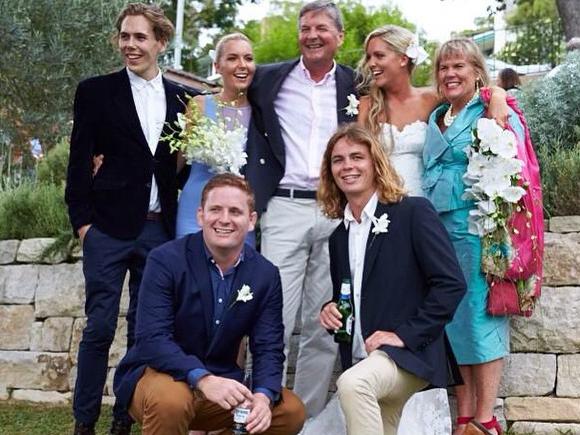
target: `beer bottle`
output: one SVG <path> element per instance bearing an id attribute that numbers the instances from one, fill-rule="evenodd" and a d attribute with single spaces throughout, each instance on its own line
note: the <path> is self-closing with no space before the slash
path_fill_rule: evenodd
<path id="1" fill-rule="evenodd" d="M 338 343 L 352 343 L 352 335 L 354 319 L 353 306 L 351 302 L 351 288 L 349 279 L 343 279 L 341 284 L 340 297 L 337 306 L 338 311 L 342 314 L 342 326 L 334 332 L 334 341 Z"/>
<path id="2" fill-rule="evenodd" d="M 233 418 L 234 421 L 232 429 L 233 435 L 248 435 L 249 433 L 246 428 L 246 422 L 251 410 L 246 402 L 244 402 L 235 408 Z M 244 378 L 243 383 L 248 389 L 252 390 L 252 371 L 251 367 L 246 367 L 244 374 Z"/>

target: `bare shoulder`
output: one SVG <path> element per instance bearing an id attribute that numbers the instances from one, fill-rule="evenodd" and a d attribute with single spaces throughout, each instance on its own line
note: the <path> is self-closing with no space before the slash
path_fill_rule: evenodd
<path id="1" fill-rule="evenodd" d="M 435 88 L 429 86 L 427 87 L 416 88 L 419 92 L 422 107 L 424 107 L 427 111 L 431 112 L 440 103 L 441 99 L 437 92 Z"/>

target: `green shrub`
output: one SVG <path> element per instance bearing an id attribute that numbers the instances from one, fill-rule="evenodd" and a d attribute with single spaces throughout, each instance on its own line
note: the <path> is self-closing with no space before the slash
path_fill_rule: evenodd
<path id="1" fill-rule="evenodd" d="M 52 148 L 48 152 L 44 158 L 39 163 L 37 169 L 37 182 L 44 184 L 50 184 L 61 185 L 65 182 L 69 155 L 69 144 L 68 139 L 63 138 Z"/>
<path id="2" fill-rule="evenodd" d="M 569 148 L 573 148 L 580 140 L 580 85 L 580 51 L 578 50 L 569 53 L 556 74 L 552 77 L 545 77 L 529 84 L 523 88 L 521 95 L 521 105 L 529 125 L 533 141 L 536 146 L 541 147 L 559 143 Z"/>
<path id="3" fill-rule="evenodd" d="M 26 183 L 14 188 L 0 192 L 0 240 L 11 239 L 22 239 L 38 237 L 55 237 L 60 236 L 64 233 L 70 233 L 70 227 L 64 197 L 64 185 L 36 184 Z"/>
<path id="4" fill-rule="evenodd" d="M 580 215 L 580 143 L 571 149 L 561 146 L 543 146 L 538 149 L 538 158 L 540 162 L 543 190 L 543 198 L 546 217 L 570 215 Z"/>

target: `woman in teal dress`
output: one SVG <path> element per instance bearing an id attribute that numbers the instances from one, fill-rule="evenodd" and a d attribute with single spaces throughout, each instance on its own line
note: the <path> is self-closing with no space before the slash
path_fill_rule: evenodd
<path id="1" fill-rule="evenodd" d="M 488 85 L 489 80 L 482 54 L 474 43 L 467 39 L 454 39 L 443 44 L 437 53 L 434 71 L 438 88 L 447 102 L 434 110 L 430 117 L 423 156 L 425 167 L 423 184 L 427 197 L 432 201 L 449 233 L 468 284 L 468 291 L 451 322 L 446 329 L 453 350 L 459 364 L 465 384 L 456 388 L 458 415 L 457 426 L 453 435 L 460 435 L 465 432 L 468 422 L 475 421 L 470 426 L 483 427 L 490 434 L 502 433 L 493 415 L 493 411 L 503 367 L 503 359 L 509 352 L 509 325 L 507 317 L 492 317 L 486 313 L 488 286 L 480 267 L 481 249 L 479 237 L 468 232 L 468 212 L 476 207 L 474 201 L 461 199 L 466 186 L 462 181 L 469 161 L 465 150 L 472 142 L 472 130 L 478 119 L 484 116 L 485 107 L 479 97 L 478 87 Z M 518 135 L 523 135 L 523 128 L 515 113 L 509 118 L 511 126 Z"/>
<path id="2" fill-rule="evenodd" d="M 225 123 L 227 128 L 234 128 L 240 125 L 248 128 L 251 115 L 251 111 L 246 92 L 254 76 L 255 66 L 252 49 L 249 39 L 244 34 L 234 33 L 222 37 L 216 46 L 216 58 L 214 64 L 217 72 L 222 76 L 223 86 L 222 91 L 216 95 L 202 95 L 194 97 L 189 104 L 196 104 L 203 115 L 214 120 L 219 116 Z M 211 167 L 201 162 L 193 161 L 191 165 L 188 178 L 179 198 L 176 229 L 176 237 L 182 237 L 200 230 L 197 220 L 197 210 L 201 201 L 201 193 L 207 181 L 215 175 Z M 254 244 L 254 232 L 248 235 L 247 242 Z"/>

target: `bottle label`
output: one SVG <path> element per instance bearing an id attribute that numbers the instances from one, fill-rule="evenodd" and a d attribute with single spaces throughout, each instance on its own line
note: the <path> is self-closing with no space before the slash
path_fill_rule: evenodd
<path id="1" fill-rule="evenodd" d="M 349 315 L 346 320 L 345 325 L 345 330 L 348 335 L 352 335 L 353 325 L 354 320 L 354 316 L 353 315 Z"/>
<path id="2" fill-rule="evenodd" d="M 234 423 L 237 423 L 242 424 L 246 423 L 248 417 L 250 413 L 250 409 L 248 408 L 237 407 L 234 411 L 234 415 L 233 417 Z"/>

